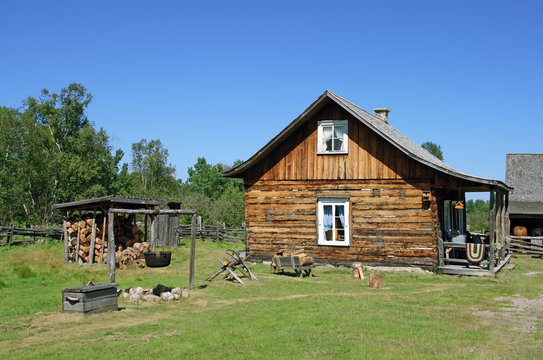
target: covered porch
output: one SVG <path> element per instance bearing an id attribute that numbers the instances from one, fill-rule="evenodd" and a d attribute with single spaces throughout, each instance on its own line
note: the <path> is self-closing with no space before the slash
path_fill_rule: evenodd
<path id="1" fill-rule="evenodd" d="M 481 276 L 493 276 L 507 264 L 511 256 L 509 232 L 508 208 L 509 204 L 509 187 L 503 183 L 496 185 L 470 183 L 463 183 L 457 188 L 441 189 L 438 193 L 437 199 L 439 226 L 437 239 L 438 255 L 438 271 L 443 274 Z M 489 192 L 489 230 L 482 232 L 472 232 L 468 230 L 466 212 L 466 194 L 472 192 Z"/>

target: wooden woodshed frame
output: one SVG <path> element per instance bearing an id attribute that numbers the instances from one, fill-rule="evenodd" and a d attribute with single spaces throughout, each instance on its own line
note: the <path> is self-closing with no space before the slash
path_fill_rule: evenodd
<path id="1" fill-rule="evenodd" d="M 245 186 L 246 242 L 248 258 L 259 261 L 269 260 L 279 248 L 291 246 L 303 247 L 307 252 L 313 253 L 317 262 L 349 265 L 356 261 L 366 265 L 415 266 L 448 273 L 462 272 L 477 275 L 494 272 L 506 262 L 506 219 L 509 187 L 501 181 L 476 177 L 458 172 L 415 143 L 388 123 L 388 109 L 376 109 L 375 116 L 330 91 L 325 91 L 321 96 L 266 145 L 245 162 L 226 172 L 222 176 L 243 178 Z M 489 192 L 492 200 L 491 220 L 492 227 L 486 248 L 489 252 L 488 259 L 482 266 L 472 267 L 465 263 L 453 263 L 447 255 L 449 248 L 457 246 L 450 237 L 444 206 L 465 201 L 465 192 Z M 456 231 L 465 232 L 465 213 L 456 225 Z M 326 234 L 339 230 L 337 238 Z M 348 213 L 349 219 L 341 217 Z"/>
<path id="2" fill-rule="evenodd" d="M 196 210 L 172 209 L 159 209 L 165 205 L 165 202 L 161 200 L 114 196 L 103 197 L 58 204 L 53 204 L 53 209 L 57 209 L 63 211 L 64 247 L 64 261 L 68 264 L 68 235 L 66 229 L 66 221 L 74 212 L 92 211 L 94 215 L 94 220 L 98 211 L 102 211 L 104 222 L 104 229 L 107 223 L 108 231 L 108 245 L 109 249 L 115 249 L 115 236 L 113 227 L 115 214 L 138 214 L 145 215 L 145 237 L 147 240 L 147 217 L 150 216 L 150 242 L 152 246 L 152 250 L 155 251 L 157 244 L 157 234 L 158 216 L 187 214 L 192 215 L 191 230 L 191 251 L 189 275 L 189 286 L 192 291 L 194 284 L 195 244 L 195 232 Z M 116 266 L 115 251 L 108 251 L 109 277 L 109 283 L 115 283 L 115 270 Z M 95 230 L 97 222 L 93 220 L 93 228 L 91 237 L 91 254 L 94 250 Z M 92 255 L 89 260 L 89 266 L 93 264 Z"/>

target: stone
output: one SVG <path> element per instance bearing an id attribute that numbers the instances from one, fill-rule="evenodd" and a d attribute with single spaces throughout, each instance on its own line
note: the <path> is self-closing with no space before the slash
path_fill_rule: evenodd
<path id="1" fill-rule="evenodd" d="M 160 297 L 152 294 L 148 294 L 143 297 L 143 300 L 147 302 L 158 302 L 160 301 Z"/>
<path id="2" fill-rule="evenodd" d="M 181 297 L 184 298 L 188 298 L 190 297 L 190 293 L 187 291 L 182 291 L 181 293 Z"/>
<path id="3" fill-rule="evenodd" d="M 141 301 L 141 297 L 140 294 L 136 293 L 135 293 L 130 296 L 130 301 L 134 302 Z"/>
<path id="4" fill-rule="evenodd" d="M 177 288 L 172 289 L 171 293 L 174 294 L 180 295 L 181 293 L 181 289 L 179 287 L 175 287 Z"/>
<path id="5" fill-rule="evenodd" d="M 136 287 L 134 291 L 136 292 L 134 293 L 141 294 L 143 293 L 143 288 L 141 287 Z"/>
<path id="6" fill-rule="evenodd" d="M 161 299 L 165 301 L 170 301 L 174 300 L 174 295 L 170 292 L 165 292 L 161 294 Z"/>

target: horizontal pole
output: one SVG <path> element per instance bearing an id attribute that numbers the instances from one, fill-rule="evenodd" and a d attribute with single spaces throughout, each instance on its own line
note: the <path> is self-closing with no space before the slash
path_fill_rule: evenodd
<path id="1" fill-rule="evenodd" d="M 195 214 L 196 210 L 171 209 L 130 209 L 114 208 L 110 208 L 108 213 L 115 213 L 138 214 L 160 215 L 164 214 Z"/>
<path id="2" fill-rule="evenodd" d="M 443 246 L 447 248 L 466 248 L 466 243 L 445 242 L 444 243 L 443 241 Z M 489 244 L 485 244 L 485 248 L 489 248 Z"/>
<path id="3" fill-rule="evenodd" d="M 527 236 L 514 236 L 510 235 L 510 238 L 516 240 L 518 239 L 523 240 L 543 240 L 543 237 L 539 236 L 540 237 L 532 236 L 533 237 Z"/>

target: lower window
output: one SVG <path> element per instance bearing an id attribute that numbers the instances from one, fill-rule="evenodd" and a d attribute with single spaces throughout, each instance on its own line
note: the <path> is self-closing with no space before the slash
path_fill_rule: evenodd
<path id="1" fill-rule="evenodd" d="M 318 199 L 318 244 L 320 245 L 349 246 L 349 199 Z"/>

